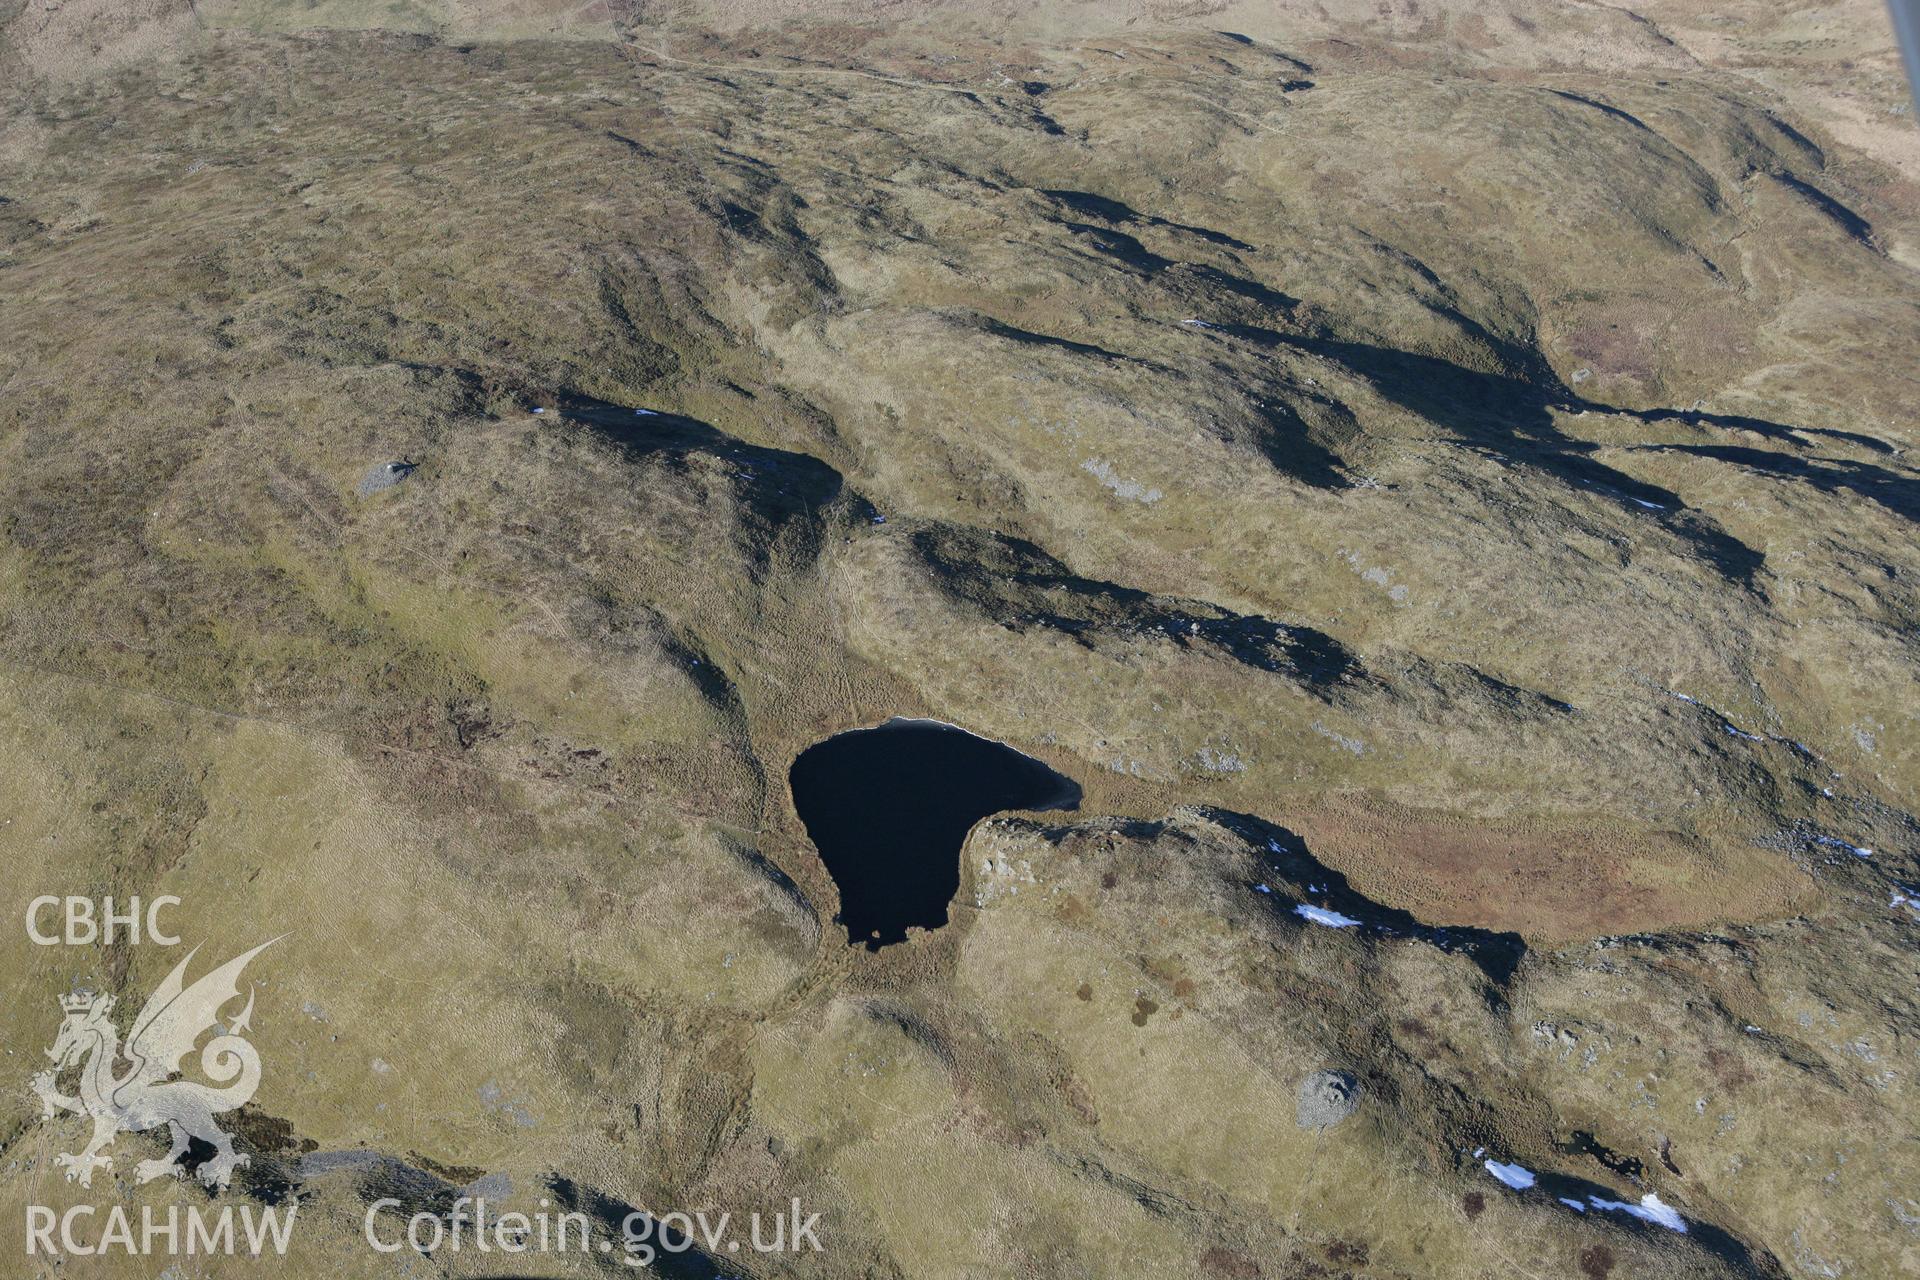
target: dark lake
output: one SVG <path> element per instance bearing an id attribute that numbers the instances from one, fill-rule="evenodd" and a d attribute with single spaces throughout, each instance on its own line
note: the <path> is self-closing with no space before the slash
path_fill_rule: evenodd
<path id="1" fill-rule="evenodd" d="M 948 906 L 959 886 L 959 848 L 975 822 L 992 814 L 1010 810 L 1078 808 L 1080 786 L 1037 760 L 1004 745 L 938 722 L 895 718 L 878 727 L 842 733 L 810 747 L 795 760 L 789 777 L 797 811 L 840 892 L 842 919 L 852 940 L 873 949 L 905 940 L 908 927 L 936 928 L 948 922 Z"/>

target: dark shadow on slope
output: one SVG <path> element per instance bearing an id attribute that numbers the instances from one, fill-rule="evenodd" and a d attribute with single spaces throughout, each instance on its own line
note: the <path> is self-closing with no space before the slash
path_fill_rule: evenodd
<path id="1" fill-rule="evenodd" d="M 1101 253 L 1145 274 L 1152 275 L 1177 265 L 1175 261 L 1151 252 L 1136 238 L 1123 232 L 1080 222 L 1067 222 L 1062 224 L 1077 236 L 1087 240 Z"/>
<path id="2" fill-rule="evenodd" d="M 476 1169 L 452 1169 L 414 1153 L 407 1159 L 364 1147 L 325 1152 L 295 1134 L 289 1122 L 254 1111 L 247 1129 L 265 1142 L 242 1141 L 251 1162 L 235 1172 L 234 1189 L 253 1201 L 279 1206 L 313 1183 L 342 1178 L 351 1181 L 351 1194 L 367 1207 L 388 1200 L 386 1237 L 405 1240 L 405 1221 L 417 1214 L 439 1218 L 450 1239 L 441 1252 L 450 1250 L 456 1212 L 461 1218 L 464 1247 L 472 1248 L 477 1199 L 487 1200 L 486 1231 L 491 1241 L 511 1185 L 491 1190 L 490 1184 L 502 1178 Z M 629 1223 L 637 1235 L 644 1219 L 647 1240 L 656 1246 L 656 1255 L 644 1274 L 659 1274 L 674 1280 L 718 1280 L 729 1273 L 690 1239 L 657 1223 L 641 1210 L 554 1173 L 544 1180 L 561 1213 L 582 1213 L 612 1247 L 602 1253 L 596 1241 L 588 1242 L 588 1258 L 625 1258 Z M 211 1188 L 199 1188 L 210 1201 L 218 1194 Z M 664 1239 L 672 1248 L 657 1249 Z"/>
<path id="3" fill-rule="evenodd" d="M 292 1163 L 292 1169 L 302 1184 L 341 1175 L 351 1180 L 355 1197 L 368 1206 L 385 1199 L 397 1202 L 392 1211 L 396 1217 L 428 1215 L 444 1218 L 451 1213 L 463 1190 L 456 1183 L 392 1155 L 367 1149 L 310 1152 Z"/>
<path id="4" fill-rule="evenodd" d="M 1248 814 L 1202 806 L 1198 811 L 1257 850 L 1267 873 L 1261 882 L 1275 912 L 1296 924 L 1304 922 L 1297 908 L 1304 906 L 1326 910 L 1359 922 L 1354 931 L 1363 937 L 1408 938 L 1467 956 L 1502 994 L 1528 949 L 1519 934 L 1468 927 L 1444 927 L 1425 924 L 1408 912 L 1383 905 L 1352 889 L 1345 876 L 1315 859 L 1301 836 L 1282 826 Z"/>
<path id="5" fill-rule="evenodd" d="M 1219 291 L 1232 294 L 1271 312 L 1292 315 L 1300 300 L 1255 279 L 1208 264 L 1169 259 L 1146 248 L 1137 238 L 1115 228 L 1128 225 L 1144 225 L 1182 232 L 1230 250 L 1252 250 L 1255 246 L 1219 231 L 1143 214 L 1120 201 L 1090 193 L 1063 189 L 1048 189 L 1040 192 L 1080 218 L 1097 218 L 1110 225 L 1101 227 L 1085 221 L 1063 221 L 1059 223 L 1077 236 L 1091 241 L 1100 252 L 1150 277 L 1173 271 L 1175 293 Z"/>
<path id="6" fill-rule="evenodd" d="M 1619 108 L 1592 98 L 1570 91 L 1555 89 L 1548 89 L 1552 95 L 1593 109 L 1620 120 L 1641 131 L 1651 134 L 1655 132 L 1637 117 Z"/>
<path id="7" fill-rule="evenodd" d="M 988 335 L 1025 346 L 1050 349 L 1149 370 L 1175 380 L 1183 380 L 1188 376 L 1182 370 L 1149 358 L 1113 350 L 1090 343 L 1078 341 L 1043 332 L 1022 328 L 991 317 L 967 313 L 966 321 Z"/>
<path id="8" fill-rule="evenodd" d="M 1294 406 L 1279 398 L 1259 402 L 1260 429 L 1253 443 L 1275 469 L 1300 482 L 1320 489 L 1337 490 L 1353 487 L 1341 469 L 1342 459 L 1314 438 L 1312 427 Z"/>
<path id="9" fill-rule="evenodd" d="M 1027 104 L 1026 117 L 1047 136 L 1062 137 L 1067 136 L 1067 130 L 1052 116 L 1035 105 Z M 1030 87 L 1023 85 L 1022 88 L 1031 96 L 1039 96 Z"/>
<path id="10" fill-rule="evenodd" d="M 782 869 L 755 846 L 720 829 L 715 834 L 721 846 L 740 860 L 750 873 L 764 879 L 796 910 L 817 926 L 820 919 L 818 912 L 797 883 Z"/>
<path id="11" fill-rule="evenodd" d="M 404 1220 L 418 1214 L 449 1220 L 462 1196 L 485 1195 L 486 1180 L 479 1170 L 450 1170 L 414 1154 L 410 1160 L 372 1149 L 316 1150 L 312 1142 L 303 1142 L 304 1152 L 255 1153 L 235 1181 L 250 1198 L 273 1203 L 305 1191 L 314 1184 L 349 1183 L 352 1195 L 366 1206 L 390 1200 L 394 1236 L 404 1235 Z M 466 1178 L 468 1185 L 460 1185 L 442 1173 Z M 261 1194 L 263 1181 L 270 1193 Z"/>
<path id="12" fill-rule="evenodd" d="M 1186 264 L 1195 276 L 1208 284 L 1251 301 L 1271 311 L 1290 314 L 1299 306 L 1299 299 L 1254 280 L 1234 275 L 1209 265 Z"/>
<path id="13" fill-rule="evenodd" d="M 1332 637 L 1309 627 L 1290 626 L 1257 616 L 1237 614 L 1204 601 L 1166 597 L 1073 574 L 1065 565 L 1028 541 L 955 525 L 928 525 L 911 534 L 911 545 L 943 594 L 976 608 L 992 620 L 1017 631 L 1037 626 L 1063 633 L 1091 648 L 1101 636 L 1162 639 L 1183 649 L 1210 648 L 1246 666 L 1290 677 L 1320 696 L 1365 678 L 1359 661 Z"/>
<path id="14" fill-rule="evenodd" d="M 679 463 L 697 454 L 724 459 L 736 465 L 734 474 L 746 508 L 773 527 L 795 520 L 813 520 L 847 491 L 839 471 L 809 454 L 749 444 L 695 419 L 669 413 L 646 411 L 580 396 L 563 397 L 559 406 L 561 418 L 587 426 L 635 457 L 660 457 Z"/>
<path id="15" fill-rule="evenodd" d="M 655 1248 L 653 1259 L 643 1268 L 632 1268 L 640 1274 L 665 1276 L 672 1280 L 719 1280 L 729 1274 L 714 1258 L 695 1246 L 691 1239 L 659 1223 L 650 1214 L 587 1185 L 559 1175 L 551 1175 L 546 1182 L 557 1205 L 567 1212 L 584 1213 L 613 1248 L 608 1252 L 617 1257 L 626 1256 L 626 1241 L 635 1237 Z"/>
<path id="16" fill-rule="evenodd" d="M 1680 445 L 1641 446 L 1645 451 L 1671 452 L 1723 461 L 1757 472 L 1803 482 L 1825 493 L 1850 492 L 1868 499 L 1908 521 L 1920 522 L 1920 478 L 1866 463 L 1834 458 L 1810 458 L 1738 446 Z"/>
<path id="17" fill-rule="evenodd" d="M 1872 436 L 1838 429 L 1797 426 L 1742 415 L 1690 410 L 1664 409 L 1640 411 L 1615 408 L 1577 399 L 1573 407 L 1601 412 L 1627 415 L 1648 423 L 1673 421 L 1692 426 L 1707 426 L 1722 430 L 1746 432 L 1800 447 L 1805 445 L 1804 436 L 1840 441 L 1890 457 L 1898 452 L 1892 444 Z"/>
<path id="18" fill-rule="evenodd" d="M 1848 206 L 1817 187 L 1783 170 L 1772 175 L 1780 183 L 1801 197 L 1835 225 L 1852 240 L 1878 255 L 1883 253 L 1868 221 Z"/>
<path id="19" fill-rule="evenodd" d="M 691 632 L 676 628 L 666 617 L 650 607 L 641 606 L 655 624 L 657 641 L 665 653 L 696 686 L 704 699 L 725 716 L 744 722 L 747 715 L 745 705 L 733 680 Z"/>
<path id="20" fill-rule="evenodd" d="M 1596 1200 L 1616 1204 L 1637 1203 L 1639 1195 L 1624 1194 L 1602 1184 L 1585 1179 L 1549 1172 L 1540 1172 L 1533 1187 L 1512 1193 L 1524 1199 L 1551 1200 L 1567 1213 L 1589 1220 L 1603 1220 L 1621 1230 L 1671 1243 L 1690 1242 L 1734 1269 L 1738 1274 L 1770 1280 L 1787 1274 L 1777 1258 L 1768 1250 L 1749 1245 L 1725 1229 L 1681 1211 L 1687 1227 L 1685 1236 L 1617 1209 L 1598 1207 Z M 1586 1206 L 1576 1210 L 1568 1200 Z"/>
<path id="21" fill-rule="evenodd" d="M 1016 327 L 997 320 L 988 319 L 981 325 L 986 333 L 1024 345 L 1048 347 L 1073 353 L 1108 360 L 1136 363 L 1133 358 L 1102 347 Z"/>
<path id="22" fill-rule="evenodd" d="M 1240 46 L 1259 49 L 1271 59 L 1284 63 L 1301 72 L 1311 73 L 1314 69 L 1312 65 L 1298 58 L 1264 45 L 1253 38 L 1242 33 L 1216 29 L 1215 34 Z"/>
<path id="23" fill-rule="evenodd" d="M 604 136 L 620 145 L 631 152 L 641 157 L 652 158 L 655 153 L 644 144 L 624 134 L 609 129 L 604 131 Z"/>
<path id="24" fill-rule="evenodd" d="M 1697 409 L 1622 409 L 1580 397 L 1555 382 L 1549 386 L 1466 368 L 1405 351 L 1262 332 L 1256 342 L 1291 345 L 1326 356 L 1364 376 L 1389 399 L 1503 455 L 1522 455 L 1567 480 L 1622 496 L 1648 511 L 1647 502 L 1700 521 L 1672 492 L 1630 478 L 1589 457 L 1600 446 L 1564 435 L 1553 424 L 1552 411 L 1628 416 L 1649 424 L 1669 422 L 1751 434 L 1803 447 L 1807 438 L 1836 439 L 1881 455 L 1894 455 L 1893 444 L 1863 434 Z M 1738 445 L 1670 445 L 1659 443 L 1641 449 L 1710 457 L 1797 480 L 1826 491 L 1852 491 L 1909 520 L 1920 522 L 1920 478 L 1866 462 L 1804 457 Z M 1721 566 L 1759 565 L 1759 555 L 1716 528 L 1695 524 L 1675 530 L 1718 551 Z M 1245 334 L 1251 326 L 1224 326 Z"/>
<path id="25" fill-rule="evenodd" d="M 1612 468 L 1594 458 L 1601 446 L 1563 434 L 1555 425 L 1553 411 L 1628 412 L 1578 398 L 1562 386 L 1463 367 L 1435 357 L 1350 341 L 1285 334 L 1248 325 L 1221 324 L 1214 328 L 1271 348 L 1286 346 L 1331 360 L 1368 382 L 1390 401 L 1449 431 L 1461 443 L 1503 463 L 1530 466 L 1657 521 L 1691 546 L 1727 579 L 1751 586 L 1764 558 L 1703 515 L 1687 508 L 1677 495 Z M 1632 415 L 1647 421 L 1675 414 L 1643 412 Z M 1771 424 L 1774 430 L 1789 431 L 1784 425 Z"/>
<path id="26" fill-rule="evenodd" d="M 838 470 L 808 454 L 749 444 L 695 419 L 575 396 L 562 400 L 559 411 L 565 419 L 589 425 L 605 437 L 637 455 L 663 454 L 677 457 L 698 453 L 734 460 L 743 466 L 742 475 L 759 482 L 755 485 L 763 510 L 792 514 L 815 512 L 836 500 L 845 489 Z"/>
<path id="27" fill-rule="evenodd" d="M 1565 1154 L 1589 1156 L 1610 1171 L 1638 1183 L 1642 1181 L 1645 1172 L 1644 1163 L 1638 1157 L 1624 1156 L 1601 1143 L 1591 1131 L 1575 1130 L 1567 1141 L 1556 1144 L 1556 1149 Z"/>
<path id="28" fill-rule="evenodd" d="M 1192 235 L 1214 244 L 1238 250 L 1252 250 L 1255 246 L 1228 234 L 1208 228 L 1141 213 L 1121 201 L 1091 193 L 1066 189 L 1043 189 L 1040 193 L 1084 217 L 1096 217 L 1116 225 L 1134 223 L 1168 229 Z"/>

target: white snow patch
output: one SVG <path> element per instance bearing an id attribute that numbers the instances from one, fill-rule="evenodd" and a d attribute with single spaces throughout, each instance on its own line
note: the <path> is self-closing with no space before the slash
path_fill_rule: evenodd
<path id="1" fill-rule="evenodd" d="M 1580 1201 L 1566 1197 L 1558 1197 L 1559 1201 L 1563 1204 L 1579 1212 L 1583 1213 L 1587 1211 L 1587 1206 Z"/>
<path id="2" fill-rule="evenodd" d="M 1874 852 L 1872 849 L 1854 845 L 1839 838 L 1825 835 L 1817 835 L 1812 838 L 1817 843 L 1824 846 L 1846 849 L 1861 858 L 1871 858 Z"/>
<path id="3" fill-rule="evenodd" d="M 1532 1172 L 1517 1164 L 1507 1164 L 1489 1158 L 1484 1161 L 1484 1166 L 1489 1173 L 1505 1185 L 1516 1190 L 1524 1190 L 1533 1186 L 1537 1179 Z"/>
<path id="4" fill-rule="evenodd" d="M 1295 913 L 1310 922 L 1331 928 L 1356 927 L 1362 923 L 1358 920 L 1347 916 L 1339 912 L 1306 904 L 1298 904 L 1294 909 Z"/>
<path id="5" fill-rule="evenodd" d="M 1688 1229 L 1684 1219 L 1679 1212 L 1661 1201 L 1656 1193 L 1648 1193 L 1636 1204 L 1605 1199 L 1598 1196 L 1590 1196 L 1589 1200 L 1595 1208 L 1625 1212 L 1632 1216 L 1679 1233 L 1685 1234 Z"/>

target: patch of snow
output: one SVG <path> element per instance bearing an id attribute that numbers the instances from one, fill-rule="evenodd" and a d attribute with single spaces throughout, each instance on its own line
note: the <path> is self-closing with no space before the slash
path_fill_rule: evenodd
<path id="1" fill-rule="evenodd" d="M 1839 838 L 1825 835 L 1814 835 L 1814 842 L 1823 846 L 1846 849 L 1861 858 L 1871 858 L 1874 852 L 1872 849 L 1854 845 Z"/>
<path id="2" fill-rule="evenodd" d="M 1679 1212 L 1661 1201 L 1656 1193 L 1649 1193 L 1642 1197 L 1638 1204 L 1611 1200 L 1596 1196 L 1589 1196 L 1590 1203 L 1596 1208 L 1623 1212 L 1647 1222 L 1664 1227 L 1669 1230 L 1684 1234 L 1689 1229 Z"/>
<path id="3" fill-rule="evenodd" d="M 1332 928 L 1356 927 L 1362 923 L 1358 920 L 1347 916 L 1339 912 L 1306 904 L 1299 904 L 1293 909 L 1296 914 L 1313 923 Z"/>
<path id="4" fill-rule="evenodd" d="M 1580 1201 L 1566 1197 L 1558 1197 L 1559 1201 L 1563 1204 L 1579 1212 L 1583 1213 L 1587 1211 L 1587 1206 Z"/>
<path id="5" fill-rule="evenodd" d="M 641 408 L 635 408 L 634 413 L 638 416 L 659 416 L 657 412 L 649 409 Z"/>
<path id="6" fill-rule="evenodd" d="M 1904 906 L 1916 919 L 1920 919 L 1920 887 L 1898 885 L 1892 892 L 1890 906 L 1896 909 Z"/>
<path id="7" fill-rule="evenodd" d="M 1263 883 L 1254 885 L 1255 891 L 1264 894 L 1272 894 L 1271 887 Z"/>
<path id="8" fill-rule="evenodd" d="M 1729 734 L 1745 740 L 1756 742 L 1764 742 L 1762 737 L 1743 731 L 1730 723 L 1725 723 L 1724 727 Z"/>
<path id="9" fill-rule="evenodd" d="M 1484 1161 L 1484 1166 L 1489 1173 L 1505 1185 L 1516 1190 L 1524 1190 L 1533 1186 L 1537 1179 L 1532 1172 L 1517 1164 L 1506 1164 L 1489 1158 Z"/>

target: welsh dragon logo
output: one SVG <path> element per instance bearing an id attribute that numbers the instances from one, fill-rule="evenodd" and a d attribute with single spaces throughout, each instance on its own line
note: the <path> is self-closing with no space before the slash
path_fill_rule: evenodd
<path id="1" fill-rule="evenodd" d="M 103 1153 L 120 1133 L 168 1128 L 172 1147 L 165 1157 L 140 1161 L 134 1173 L 139 1184 L 164 1175 L 182 1176 L 190 1138 L 212 1146 L 216 1154 L 201 1165 L 196 1176 L 208 1186 L 227 1187 L 233 1172 L 250 1158 L 234 1152 L 231 1136 L 215 1125 L 213 1117 L 250 1101 L 262 1076 L 260 1054 L 243 1035 L 250 1029 L 255 998 L 249 990 L 246 1005 L 228 1026 L 219 1022 L 221 1009 L 239 996 L 238 979 L 246 964 L 278 938 L 239 955 L 186 987 L 183 979 L 196 947 L 168 975 L 137 1015 L 124 1046 L 111 1019 L 115 998 L 82 991 L 59 998 L 65 1016 L 53 1046 L 45 1052 L 55 1066 L 34 1076 L 31 1084 L 48 1118 L 63 1110 L 93 1117 L 93 1138 L 80 1153 L 55 1156 L 67 1179 L 89 1187 L 95 1169 L 112 1169 L 112 1158 Z M 172 1078 L 207 1030 L 218 1032 L 200 1052 L 200 1068 L 217 1086 Z M 59 1093 L 56 1076 L 79 1063 L 77 1097 Z"/>

